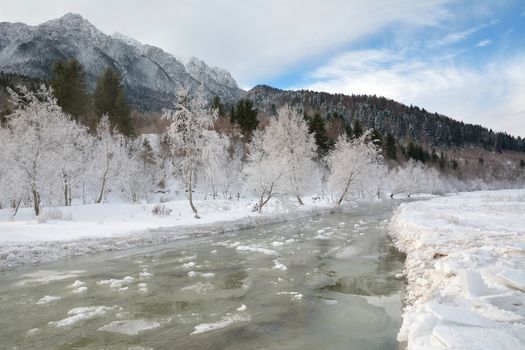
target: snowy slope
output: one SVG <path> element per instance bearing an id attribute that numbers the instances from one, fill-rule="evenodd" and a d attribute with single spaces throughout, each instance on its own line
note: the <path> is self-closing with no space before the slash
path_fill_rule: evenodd
<path id="1" fill-rule="evenodd" d="M 191 59 L 186 64 L 181 60 L 157 47 L 146 45 L 119 33 L 109 36 L 98 30 L 95 26 L 78 14 L 69 13 L 61 17 L 33 27 L 22 23 L 0 23 L 0 70 L 48 80 L 52 75 L 53 64 L 58 60 L 75 58 L 84 66 L 88 83 L 92 89 L 96 80 L 106 67 L 110 67 L 122 75 L 131 102 L 137 106 L 146 109 L 156 109 L 170 106 L 176 92 L 183 88 L 188 90 L 192 93 L 200 89 L 211 98 L 216 94 L 226 101 L 233 101 L 242 94 L 235 81 L 226 70 L 206 65 L 202 60 Z"/>
<path id="2" fill-rule="evenodd" d="M 466 193 L 410 203 L 402 204 L 393 217 L 390 226 L 391 234 L 394 238 L 396 246 L 407 254 L 405 270 L 408 283 L 403 325 L 398 337 L 400 341 L 408 341 L 408 349 L 525 349 L 525 190 L 505 190 Z"/>
<path id="3" fill-rule="evenodd" d="M 232 200 L 194 201 L 202 219 L 195 219 L 187 201 L 179 200 L 163 203 L 166 208 L 171 210 L 169 215 L 160 216 L 151 213 L 155 204 L 97 204 L 44 209 L 44 211 L 59 211 L 63 219 L 43 222 L 36 220 L 30 208 L 23 208 L 13 220 L 10 209 L 0 209 L 0 270 L 24 264 L 45 262 L 66 257 L 168 242 L 194 235 L 219 233 L 293 219 L 303 216 L 310 216 L 326 212 L 334 209 L 327 202 L 317 201 L 306 201 L 304 206 L 298 207 L 288 203 L 285 208 L 279 200 L 272 200 L 262 215 L 252 211 L 255 200 L 241 199 L 240 201 Z"/>

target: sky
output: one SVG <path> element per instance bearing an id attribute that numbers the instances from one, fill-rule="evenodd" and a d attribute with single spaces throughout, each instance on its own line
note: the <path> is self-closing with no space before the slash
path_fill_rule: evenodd
<path id="1" fill-rule="evenodd" d="M 179 56 L 200 58 L 209 64 L 227 69 L 245 90 L 259 84 L 265 84 L 284 89 L 305 89 L 348 94 L 374 94 L 417 106 L 467 122 L 525 137 L 525 2 L 521 0 L 316 0 L 151 0 L 147 1 L 129 0 L 1 0 L 0 21 L 21 22 L 36 25 L 69 12 L 79 13 L 105 33 L 121 33 Z"/>

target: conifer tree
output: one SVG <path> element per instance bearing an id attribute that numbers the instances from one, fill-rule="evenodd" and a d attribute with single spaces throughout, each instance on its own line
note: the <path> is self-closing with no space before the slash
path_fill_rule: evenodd
<path id="1" fill-rule="evenodd" d="M 240 99 L 235 105 L 232 109 L 231 114 L 231 118 L 232 122 L 236 123 L 240 127 L 243 134 L 249 140 L 252 132 L 257 128 L 259 122 L 257 118 L 258 109 L 253 108 L 253 101 L 246 99 Z"/>
<path id="2" fill-rule="evenodd" d="M 386 137 L 385 146 L 386 152 L 386 156 L 389 158 L 394 160 L 397 159 L 397 151 L 396 142 L 394 136 L 390 133 L 388 133 Z"/>
<path id="3" fill-rule="evenodd" d="M 317 146 L 318 152 L 321 156 L 325 155 L 329 151 L 332 146 L 327 134 L 325 123 L 323 119 L 319 113 L 316 113 L 313 118 L 307 118 L 309 128 L 309 132 L 314 134 L 315 141 Z"/>
<path id="4" fill-rule="evenodd" d="M 359 120 L 355 119 L 353 123 L 352 129 L 353 131 L 353 137 L 357 139 L 358 138 L 362 136 L 364 132 L 363 129 L 363 128 Z"/>
<path id="5" fill-rule="evenodd" d="M 61 107 L 63 111 L 71 115 L 77 120 L 81 120 L 89 112 L 89 96 L 86 91 L 85 74 L 82 66 L 77 60 L 73 59 L 67 61 L 60 61 L 56 62 L 53 68 L 54 77 L 51 81 L 51 86 L 57 100 L 57 104 Z"/>
<path id="6" fill-rule="evenodd" d="M 130 111 L 126 100 L 124 88 L 121 85 L 121 80 L 118 74 L 108 67 L 99 78 L 97 82 L 93 97 L 95 111 L 99 117 L 106 114 L 108 114 L 111 125 L 119 130 L 124 136 L 131 136 L 134 134 L 134 130 L 130 115 Z"/>

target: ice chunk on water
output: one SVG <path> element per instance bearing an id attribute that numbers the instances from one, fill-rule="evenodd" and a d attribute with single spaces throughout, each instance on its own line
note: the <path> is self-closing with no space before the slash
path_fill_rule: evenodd
<path id="1" fill-rule="evenodd" d="M 103 326 L 98 329 L 99 331 L 103 331 L 128 335 L 136 335 L 143 331 L 150 330 L 155 328 L 160 327 L 160 323 L 155 321 L 149 321 L 141 319 L 136 320 L 124 320 L 114 321 L 108 324 Z"/>
<path id="2" fill-rule="evenodd" d="M 237 311 L 242 312 L 242 311 L 246 311 L 247 309 L 246 305 L 242 304 L 238 309 L 237 307 Z"/>
<path id="3" fill-rule="evenodd" d="M 464 294 L 468 297 L 476 297 L 481 296 L 485 294 L 487 288 L 479 272 L 471 270 L 462 270 L 460 273 L 460 277 L 462 282 L 463 290 Z"/>
<path id="4" fill-rule="evenodd" d="M 303 298 L 303 294 L 302 294 L 298 292 L 277 292 L 276 295 L 286 295 L 290 297 L 293 300 L 299 301 L 300 300 Z"/>
<path id="5" fill-rule="evenodd" d="M 148 292 L 148 287 L 146 283 L 139 283 L 137 286 L 139 287 L 139 291 L 142 292 Z"/>
<path id="6" fill-rule="evenodd" d="M 194 268 L 195 266 L 195 262 L 191 261 L 192 262 L 184 263 L 182 266 L 182 268 L 187 269 Z"/>
<path id="7" fill-rule="evenodd" d="M 235 248 L 239 252 L 255 252 L 262 253 L 266 255 L 275 256 L 279 254 L 276 251 L 261 247 L 257 246 L 248 246 L 240 245 Z"/>
<path id="8" fill-rule="evenodd" d="M 43 331 L 39 328 L 35 328 L 28 330 L 26 333 L 27 336 L 34 336 L 41 333 Z"/>
<path id="9" fill-rule="evenodd" d="M 109 310 L 111 310 L 115 307 L 97 306 L 90 306 L 86 307 L 79 307 L 69 310 L 67 314 L 71 316 L 58 321 L 52 321 L 48 323 L 57 327 L 62 327 L 74 325 L 76 323 L 83 321 L 97 318 L 105 314 Z"/>
<path id="10" fill-rule="evenodd" d="M 130 283 L 134 281 L 134 278 L 130 276 L 127 276 L 123 279 L 117 279 L 101 280 L 96 282 L 97 286 L 102 286 L 106 285 L 113 289 L 120 289 L 125 285 Z"/>
<path id="11" fill-rule="evenodd" d="M 76 277 L 86 271 L 82 270 L 60 271 L 50 270 L 42 270 L 22 275 L 22 276 L 26 278 L 16 283 L 17 286 L 23 286 L 29 283 L 40 284 L 46 284 L 50 282 L 55 281 Z"/>
<path id="12" fill-rule="evenodd" d="M 45 304 L 56 301 L 62 298 L 57 296 L 52 296 L 46 295 L 37 301 L 36 304 Z"/>
<path id="13" fill-rule="evenodd" d="M 247 322 L 251 320 L 248 315 L 234 314 L 232 315 L 227 315 L 217 322 L 213 323 L 206 323 L 200 324 L 194 327 L 194 331 L 190 335 L 195 335 L 219 329 L 224 328 L 233 324 L 241 322 Z"/>
<path id="14" fill-rule="evenodd" d="M 72 288 L 76 288 L 80 287 L 85 286 L 86 283 L 82 281 L 78 280 L 74 280 L 76 281 L 68 287 Z"/>
<path id="15" fill-rule="evenodd" d="M 83 286 L 79 287 L 73 290 L 72 293 L 78 294 L 86 292 L 88 288 L 86 286 Z"/>
<path id="16" fill-rule="evenodd" d="M 277 260 L 273 260 L 274 265 L 273 268 L 274 269 L 285 271 L 287 270 L 287 267 L 283 264 L 281 263 L 276 259 Z"/>

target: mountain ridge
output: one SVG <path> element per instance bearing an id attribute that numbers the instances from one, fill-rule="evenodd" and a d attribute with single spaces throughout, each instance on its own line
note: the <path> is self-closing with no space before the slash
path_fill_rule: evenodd
<path id="1" fill-rule="evenodd" d="M 31 26 L 21 23 L 0 22 L 0 70 L 9 73 L 15 73 L 45 80 L 50 80 L 54 62 L 73 58 L 79 61 L 85 69 L 88 86 L 93 89 L 97 78 L 107 66 L 121 74 L 131 104 L 141 110 L 158 109 L 172 105 L 178 91 L 185 88 L 191 93 L 199 91 L 210 98 L 216 95 L 227 102 L 232 102 L 239 98 L 243 93 L 229 72 L 221 68 L 208 66 L 205 62 L 196 58 L 189 58 L 186 64 L 170 54 L 157 47 L 141 43 L 122 34 L 106 35 L 81 15 L 68 13 L 62 17 L 50 20 L 35 26 Z"/>

